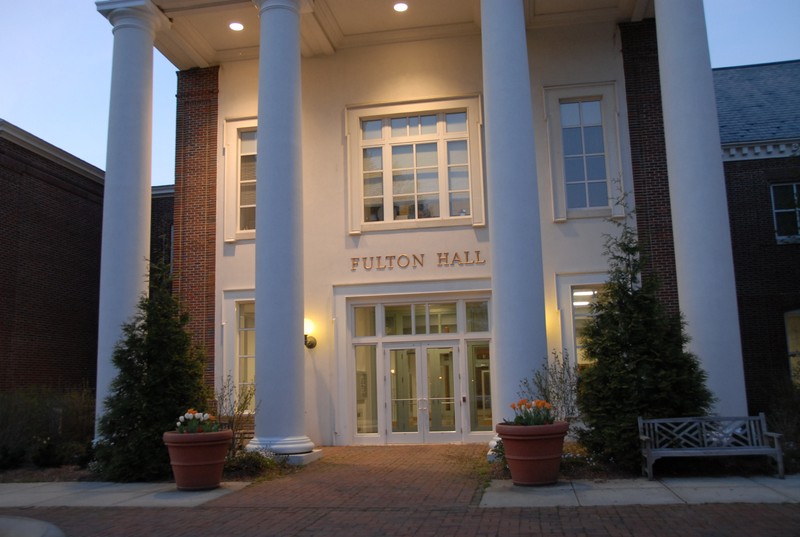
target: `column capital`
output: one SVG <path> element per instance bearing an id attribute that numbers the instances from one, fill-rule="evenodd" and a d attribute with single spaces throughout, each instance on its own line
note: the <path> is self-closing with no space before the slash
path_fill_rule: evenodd
<path id="1" fill-rule="evenodd" d="M 271 9 L 285 9 L 298 13 L 309 11 L 309 4 L 308 0 L 253 0 L 253 3 L 261 14 Z"/>
<path id="2" fill-rule="evenodd" d="M 98 11 L 109 20 L 115 29 L 122 27 L 137 27 L 154 33 L 160 30 L 169 28 L 171 23 L 164 13 L 150 0 L 96 0 L 96 6 Z"/>

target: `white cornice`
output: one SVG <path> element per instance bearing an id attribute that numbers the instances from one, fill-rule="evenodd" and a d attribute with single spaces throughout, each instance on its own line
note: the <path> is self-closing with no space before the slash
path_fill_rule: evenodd
<path id="1" fill-rule="evenodd" d="M 792 140 L 787 140 L 763 142 L 753 142 L 741 144 L 723 144 L 722 149 L 723 162 L 741 161 L 780 158 L 795 157 L 800 156 L 800 139 L 794 139 Z"/>

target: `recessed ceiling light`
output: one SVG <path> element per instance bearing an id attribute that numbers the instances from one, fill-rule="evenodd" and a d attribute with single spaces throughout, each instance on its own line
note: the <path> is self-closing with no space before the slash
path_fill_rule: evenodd
<path id="1" fill-rule="evenodd" d="M 403 2 L 396 2 L 393 7 L 396 12 L 405 12 L 408 8 L 408 4 L 407 4 Z"/>
<path id="2" fill-rule="evenodd" d="M 243 24 L 242 24 L 238 22 L 233 22 L 229 24 L 229 28 L 234 31 L 238 32 L 243 30 L 244 28 Z"/>

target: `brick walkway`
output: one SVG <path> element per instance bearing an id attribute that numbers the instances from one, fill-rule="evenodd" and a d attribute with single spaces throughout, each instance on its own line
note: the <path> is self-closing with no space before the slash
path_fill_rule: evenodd
<path id="1" fill-rule="evenodd" d="M 800 504 L 741 504 L 505 509 L 478 508 L 485 445 L 442 445 L 432 446 L 350 447 L 324 448 L 324 458 L 296 474 L 252 486 L 196 508 L 50 508 L 0 509 L 0 515 L 22 516 L 52 522 L 69 537 L 116 536 L 297 536 L 301 537 L 434 536 L 482 537 L 495 536 L 615 536 L 638 537 L 679 535 L 683 537 L 800 536 Z"/>

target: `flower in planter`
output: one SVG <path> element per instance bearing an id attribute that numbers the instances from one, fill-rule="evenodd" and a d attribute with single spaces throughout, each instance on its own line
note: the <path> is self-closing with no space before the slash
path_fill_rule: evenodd
<path id="1" fill-rule="evenodd" d="M 554 423 L 553 405 L 542 399 L 530 400 L 524 398 L 510 405 L 515 415 L 513 421 L 504 420 L 504 424 L 515 425 L 545 425 Z"/>
<path id="2" fill-rule="evenodd" d="M 214 432 L 219 431 L 219 424 L 214 416 L 207 413 L 200 412 L 190 408 L 185 414 L 179 417 L 175 427 L 178 433 L 191 433 Z"/>

